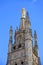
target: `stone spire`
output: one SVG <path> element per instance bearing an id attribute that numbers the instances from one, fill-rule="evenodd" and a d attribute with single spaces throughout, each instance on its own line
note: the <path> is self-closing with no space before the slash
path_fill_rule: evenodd
<path id="1" fill-rule="evenodd" d="M 27 11 L 26 14 L 26 21 L 25 22 L 26 28 L 30 28 L 31 23 L 30 22 L 29 15 Z"/>
<path id="2" fill-rule="evenodd" d="M 24 30 L 25 28 L 25 19 L 26 13 L 25 8 L 22 8 L 22 17 L 21 18 L 20 29 Z"/>
<path id="3" fill-rule="evenodd" d="M 13 35 L 12 25 L 10 28 L 10 33 L 9 42 L 8 49 L 8 53 L 11 52 L 12 46 L 12 33 Z"/>
<path id="4" fill-rule="evenodd" d="M 12 33 L 13 35 L 12 25 L 10 28 L 10 43 L 12 43 Z"/>
<path id="5" fill-rule="evenodd" d="M 34 48 L 38 55 L 38 48 L 37 39 L 37 35 L 35 30 L 34 33 Z"/>

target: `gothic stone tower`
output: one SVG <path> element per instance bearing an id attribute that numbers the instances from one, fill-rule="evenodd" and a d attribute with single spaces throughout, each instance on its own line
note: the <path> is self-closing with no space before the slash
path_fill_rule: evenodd
<path id="1" fill-rule="evenodd" d="M 8 51 L 7 64 L 5 65 L 41 65 L 40 62 L 40 57 L 38 55 L 38 50 L 37 37 L 36 31 L 34 31 L 34 36 L 32 36 L 32 32 L 31 25 L 29 18 L 29 16 L 28 11 L 27 13 L 23 7 L 22 11 L 22 15 L 19 29 L 17 28 L 15 32 L 14 39 L 14 44 L 12 40 L 13 40 L 12 35 L 13 34 L 12 25 L 10 28 L 10 35 L 9 40 Z M 32 40 L 33 42 L 33 37 L 34 39 L 34 46 L 33 44 Z"/>

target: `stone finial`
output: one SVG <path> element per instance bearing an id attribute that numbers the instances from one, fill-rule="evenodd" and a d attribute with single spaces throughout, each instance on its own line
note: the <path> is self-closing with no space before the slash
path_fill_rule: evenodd
<path id="1" fill-rule="evenodd" d="M 22 8 L 22 18 L 25 18 L 26 13 L 25 8 Z"/>
<path id="2" fill-rule="evenodd" d="M 12 31 L 12 26 L 10 26 L 10 36 L 12 36 L 13 30 Z"/>

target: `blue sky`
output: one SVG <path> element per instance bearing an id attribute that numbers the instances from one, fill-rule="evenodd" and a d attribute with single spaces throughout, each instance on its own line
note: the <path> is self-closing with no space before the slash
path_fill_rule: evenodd
<path id="1" fill-rule="evenodd" d="M 34 30 L 36 30 L 38 38 L 38 43 L 39 51 L 39 55 L 41 60 L 41 64 L 43 65 L 43 0 L 0 0 L 0 65 L 6 65 L 7 59 L 8 48 L 9 36 L 9 31 L 11 24 L 13 27 L 14 32 L 17 26 L 19 27 L 20 23 L 21 13 L 21 9 L 24 8 L 28 11 L 30 16 L 31 26 L 31 27 L 34 34 Z"/>

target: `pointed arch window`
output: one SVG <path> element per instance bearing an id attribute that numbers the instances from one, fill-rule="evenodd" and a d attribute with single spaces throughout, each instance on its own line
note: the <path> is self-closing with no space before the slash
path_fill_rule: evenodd
<path id="1" fill-rule="evenodd" d="M 25 64 L 23 63 L 25 62 L 21 61 L 21 65 Z"/>
<path id="2" fill-rule="evenodd" d="M 17 65 L 17 63 L 14 64 Z"/>
<path id="3" fill-rule="evenodd" d="M 21 44 L 20 45 L 19 43 L 18 48 L 21 48 Z"/>

